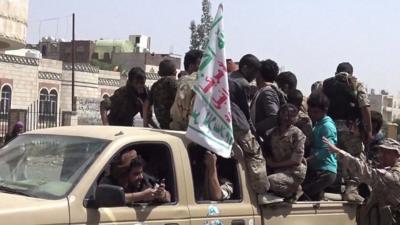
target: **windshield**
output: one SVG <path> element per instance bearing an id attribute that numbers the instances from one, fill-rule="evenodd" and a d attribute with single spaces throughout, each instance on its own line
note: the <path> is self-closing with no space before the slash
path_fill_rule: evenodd
<path id="1" fill-rule="evenodd" d="M 58 199 L 66 196 L 79 180 L 96 158 L 110 141 L 80 137 L 49 135 L 21 135 L 7 145 L 0 149 L 0 192 L 4 192 L 48 199 Z"/>

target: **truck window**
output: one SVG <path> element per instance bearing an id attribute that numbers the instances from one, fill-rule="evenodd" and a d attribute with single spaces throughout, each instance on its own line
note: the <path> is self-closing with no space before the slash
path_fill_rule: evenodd
<path id="1" fill-rule="evenodd" d="M 127 203 L 149 203 L 154 204 L 175 203 L 177 198 L 176 194 L 175 175 L 172 161 L 172 157 L 169 146 L 159 143 L 144 143 L 140 144 L 135 144 L 127 146 L 117 153 L 106 167 L 98 180 L 98 184 L 110 184 L 124 187 L 125 193 L 135 193 L 142 192 L 148 189 L 159 190 L 159 186 L 165 186 L 166 193 L 158 195 L 159 198 L 155 196 L 148 199 L 129 202 Z M 126 155 L 131 153 L 132 150 L 136 151 L 137 157 L 127 162 Z M 142 164 L 139 165 L 140 169 L 135 169 L 135 162 L 137 165 L 138 158 L 140 158 Z M 170 195 L 170 198 L 165 198 L 166 194 Z M 126 158 L 125 159 L 121 161 L 122 158 Z"/>
<path id="2" fill-rule="evenodd" d="M 234 158 L 226 159 L 216 155 L 216 169 L 218 180 L 218 186 L 212 184 L 212 175 L 210 175 L 207 163 L 208 159 L 206 157 L 207 151 L 208 150 L 198 145 L 193 143 L 188 146 L 188 151 L 189 155 L 196 202 L 201 203 L 208 203 L 212 201 L 224 202 L 241 201 L 241 190 L 238 172 L 237 162 Z M 219 189 L 215 188 L 219 186 Z M 215 194 L 219 194 L 216 197 Z"/>

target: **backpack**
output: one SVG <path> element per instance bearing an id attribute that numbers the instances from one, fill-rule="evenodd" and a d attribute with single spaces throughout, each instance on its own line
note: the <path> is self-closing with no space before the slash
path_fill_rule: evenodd
<path id="1" fill-rule="evenodd" d="M 344 78 L 343 76 L 337 76 L 326 79 L 323 83 L 323 93 L 327 96 L 330 101 L 330 106 L 328 110 L 328 115 L 334 120 L 339 120 L 354 121 L 360 117 L 361 113 L 357 99 L 357 94 L 351 84 L 350 78 L 348 77 Z"/>

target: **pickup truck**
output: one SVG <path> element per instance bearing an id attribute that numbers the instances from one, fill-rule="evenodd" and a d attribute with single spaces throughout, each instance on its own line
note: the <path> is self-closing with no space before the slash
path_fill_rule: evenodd
<path id="1" fill-rule="evenodd" d="M 234 192 L 231 199 L 218 202 L 214 201 L 202 201 L 195 198 L 196 176 L 203 171 L 193 163 L 196 155 L 191 148 L 193 143 L 185 137 L 185 133 L 181 132 L 129 127 L 75 126 L 45 129 L 29 132 L 19 136 L 0 150 L 0 224 L 14 225 L 29 224 L 113 224 L 158 225 L 249 225 L 302 224 L 345 225 L 356 224 L 357 205 L 342 201 L 331 201 L 264 204 L 261 196 L 255 195 L 248 184 L 243 159 L 239 154 L 233 159 L 221 159 L 226 171 L 230 172 L 229 178 L 234 186 Z M 99 180 L 106 175 L 111 161 L 122 151 L 129 148 L 136 150 L 146 162 L 145 171 L 153 176 L 165 179 L 167 189 L 171 194 L 172 202 L 160 204 L 140 203 L 125 204 L 122 188 L 115 186 L 99 184 Z"/>

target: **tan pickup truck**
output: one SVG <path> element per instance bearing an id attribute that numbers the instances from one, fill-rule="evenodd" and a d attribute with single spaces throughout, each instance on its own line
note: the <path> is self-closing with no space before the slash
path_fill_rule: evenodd
<path id="1" fill-rule="evenodd" d="M 247 182 L 243 161 L 239 155 L 236 159 L 220 160 L 227 172 L 225 176 L 233 182 L 234 190 L 230 200 L 216 202 L 196 200 L 195 195 L 197 176 L 203 172 L 193 164 L 196 154 L 191 150 L 192 145 L 182 132 L 177 132 L 139 128 L 88 126 L 77 126 L 46 129 L 27 133 L 18 137 L 0 150 L 0 224 L 14 225 L 31 224 L 121 224 L 154 225 L 243 225 L 307 224 L 337 225 L 356 224 L 356 206 L 343 201 L 332 201 L 265 204 L 251 190 Z M 159 178 L 165 178 L 166 188 L 171 194 L 172 203 L 156 204 L 137 203 L 128 205 L 124 204 L 124 195 L 121 189 L 117 187 L 100 185 L 99 180 L 107 173 L 111 160 L 122 151 L 129 148 L 135 148 L 146 162 L 145 172 Z"/>

